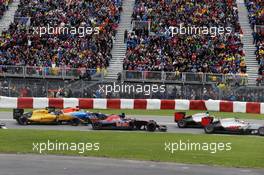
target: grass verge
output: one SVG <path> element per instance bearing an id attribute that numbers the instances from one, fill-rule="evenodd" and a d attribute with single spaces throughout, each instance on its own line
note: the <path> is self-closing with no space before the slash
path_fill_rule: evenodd
<path id="1" fill-rule="evenodd" d="M 230 167 L 239 167 L 264 168 L 264 137 L 246 136 L 208 135 L 188 134 L 158 133 L 132 132 L 108 132 L 104 131 L 100 132 L 68 131 L 49 131 L 27 130 L 0 130 L 0 153 L 27 153 L 40 154 L 35 150 L 33 150 L 33 143 L 47 143 L 48 140 L 54 142 L 81 143 L 100 143 L 100 151 L 87 151 L 82 154 L 78 153 L 78 151 L 53 151 L 45 152 L 42 154 L 76 155 L 81 156 L 87 156 L 108 157 L 157 161 L 172 162 L 198 164 L 215 165 Z M 221 142 L 226 143 L 230 142 L 232 149 L 229 151 L 218 151 L 214 154 L 209 151 L 176 151 L 172 154 L 171 152 L 165 150 L 165 142 L 179 143 L 180 140 L 187 143 L 189 142 L 196 143 L 217 143 Z"/>

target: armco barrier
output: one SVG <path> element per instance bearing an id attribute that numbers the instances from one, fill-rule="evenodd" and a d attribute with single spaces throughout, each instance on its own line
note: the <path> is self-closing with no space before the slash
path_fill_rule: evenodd
<path id="1" fill-rule="evenodd" d="M 253 113 L 264 114 L 264 103 L 242 102 L 220 101 L 222 100 L 184 100 L 180 99 L 172 100 L 148 99 L 101 99 L 79 98 L 43 98 L 17 97 L 8 97 L 0 96 L 0 108 L 39 108 L 52 107 L 61 108 L 74 107 L 78 106 L 82 109 L 144 109 L 148 110 L 155 109 L 191 110 L 203 110 L 223 112 L 230 112 Z"/>

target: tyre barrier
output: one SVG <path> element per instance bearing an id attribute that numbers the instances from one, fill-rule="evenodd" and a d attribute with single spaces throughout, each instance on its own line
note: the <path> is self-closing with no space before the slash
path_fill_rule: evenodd
<path id="1" fill-rule="evenodd" d="M 252 102 L 225 101 L 219 100 L 185 100 L 179 99 L 171 100 L 149 99 L 107 99 L 85 98 L 56 98 L 22 97 L 8 97 L 0 96 L 0 108 L 33 108 L 35 109 L 39 108 L 52 107 L 60 108 L 75 107 L 77 106 L 82 109 L 130 109 L 159 110 L 167 109 L 176 110 L 203 110 L 221 112 L 230 112 L 249 113 L 264 114 L 264 103 Z"/>

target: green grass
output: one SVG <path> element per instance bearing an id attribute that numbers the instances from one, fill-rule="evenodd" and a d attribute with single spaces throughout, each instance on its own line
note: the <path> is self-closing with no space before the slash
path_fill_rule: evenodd
<path id="1" fill-rule="evenodd" d="M 175 110 L 136 110 L 126 109 L 122 110 L 116 109 L 91 109 L 88 111 L 94 112 L 98 112 L 110 114 L 119 114 L 123 112 L 127 114 L 128 115 L 139 115 L 158 116 L 174 116 Z M 235 117 L 243 119 L 264 119 L 264 114 L 258 114 L 240 113 L 222 112 L 210 112 L 210 114 L 214 115 L 217 117 L 226 118 Z M 204 111 L 195 110 L 191 110 L 189 111 L 177 111 L 180 112 L 186 112 L 188 116 L 189 115 L 201 112 L 206 112 Z M 12 109 L 0 109 L 0 112 L 12 112 Z M 26 111 L 30 111 L 33 109 L 26 109 Z"/>
<path id="2" fill-rule="evenodd" d="M 100 143 L 100 150 L 98 151 L 86 152 L 82 154 L 72 151 L 59 151 L 45 152 L 42 154 L 71 155 L 85 156 L 108 157 L 129 159 L 146 160 L 172 162 L 197 164 L 216 165 L 231 167 L 241 167 L 264 168 L 264 138 L 256 136 L 242 136 L 212 135 L 160 133 L 132 132 L 108 132 L 104 131 L 100 132 L 70 131 L 50 131 L 28 130 L 8 130 L 0 130 L 0 153 L 28 153 L 39 154 L 35 149 L 34 152 L 32 144 L 38 142 L 46 142 L 49 140 L 55 142 L 72 142 L 76 143 L 85 142 Z M 219 151 L 214 154 L 210 153 L 210 151 L 175 151 L 174 154 L 165 150 L 164 142 L 175 142 L 179 143 L 180 139 L 185 142 L 202 143 L 217 143 L 221 142 L 226 143 L 230 142 L 232 147 L 231 151 Z"/>

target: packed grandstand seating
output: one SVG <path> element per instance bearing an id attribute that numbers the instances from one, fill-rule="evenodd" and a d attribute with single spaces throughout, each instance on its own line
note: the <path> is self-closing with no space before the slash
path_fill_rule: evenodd
<path id="1" fill-rule="evenodd" d="M 15 21 L 11 24 L 9 29 L 4 31 L 0 39 L 1 50 L 0 55 L 0 65 L 11 65 L 34 66 L 57 67 L 85 68 L 102 69 L 108 66 L 111 55 L 111 50 L 114 38 L 120 17 L 121 7 L 121 0 L 91 0 L 87 1 L 77 0 L 73 1 L 69 0 L 21 0 L 17 11 L 15 15 Z M 41 27 L 49 27 L 62 27 L 74 30 L 85 29 L 89 28 L 89 34 L 78 36 L 77 32 L 60 32 L 54 31 L 40 35 Z"/>
<path id="2" fill-rule="evenodd" d="M 264 1 L 262 0 L 246 0 L 246 4 L 249 12 L 249 17 L 250 23 L 252 27 L 254 30 L 253 36 L 254 38 L 254 45 L 255 43 L 257 48 L 256 55 L 257 61 L 259 62 L 260 66 L 259 71 L 259 75 L 263 75 L 264 77 Z"/>
<path id="3" fill-rule="evenodd" d="M 0 20 L 4 14 L 4 13 L 8 8 L 9 3 L 13 2 L 11 1 L 13 0 L 0 0 Z"/>
<path id="4" fill-rule="evenodd" d="M 236 3 L 232 0 L 221 0 L 217 1 L 211 0 L 190 1 L 192 0 L 178 1 L 136 0 L 136 3 L 133 14 L 133 20 L 151 21 L 151 32 L 149 33 L 142 29 L 136 29 L 128 35 L 127 42 L 127 51 L 123 66 L 125 70 L 152 71 L 165 71 L 194 72 L 234 74 L 246 72 L 246 65 L 244 59 L 243 46 L 240 39 L 241 29 L 238 20 L 238 15 Z M 170 26 L 179 27 L 181 24 L 190 26 L 205 27 L 231 27 L 233 32 L 228 35 L 217 35 L 213 37 L 210 35 L 179 35 L 170 36 L 165 32 Z"/>

